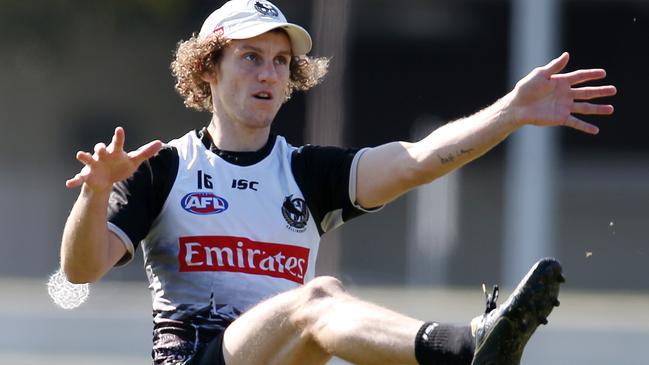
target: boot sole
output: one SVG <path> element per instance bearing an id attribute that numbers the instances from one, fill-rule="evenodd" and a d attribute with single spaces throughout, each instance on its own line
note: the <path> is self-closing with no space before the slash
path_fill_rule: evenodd
<path id="1" fill-rule="evenodd" d="M 561 265 L 557 260 L 550 258 L 539 260 L 535 265 L 521 281 L 508 300 L 497 309 L 499 318 L 491 325 L 491 329 L 482 340 L 475 352 L 472 365 L 519 365 L 523 350 L 529 339 L 540 324 L 547 324 L 547 317 L 555 306 L 559 306 L 558 296 L 560 283 L 564 282 Z"/>

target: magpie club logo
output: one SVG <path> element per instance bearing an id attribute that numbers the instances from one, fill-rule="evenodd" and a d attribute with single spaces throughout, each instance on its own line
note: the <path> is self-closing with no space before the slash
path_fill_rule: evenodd
<path id="1" fill-rule="evenodd" d="M 266 2 L 258 1 L 257 1 L 254 6 L 257 11 L 261 14 L 265 16 L 279 17 L 279 13 L 277 9 L 271 4 Z"/>
<path id="2" fill-rule="evenodd" d="M 200 215 L 219 214 L 228 209 L 229 204 L 225 199 L 210 192 L 194 192 L 186 194 L 182 199 L 180 204 L 185 211 L 195 214 Z"/>
<path id="3" fill-rule="evenodd" d="M 285 199 L 282 205 L 282 214 L 288 224 L 287 228 L 296 232 L 304 232 L 309 218 L 309 212 L 305 200 L 301 198 L 293 198 L 293 195 L 288 195 Z"/>

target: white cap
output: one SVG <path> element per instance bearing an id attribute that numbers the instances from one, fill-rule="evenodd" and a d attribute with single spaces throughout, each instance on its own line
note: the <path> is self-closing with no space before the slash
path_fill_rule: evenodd
<path id="1" fill-rule="evenodd" d="M 305 55 L 311 50 L 312 44 L 310 35 L 304 28 L 288 22 L 280 10 L 274 5 L 268 1 L 262 0 L 231 0 L 208 16 L 203 25 L 199 34 L 199 38 L 204 38 L 211 34 L 215 33 L 228 39 L 248 39 L 280 27 L 285 30 L 290 38 L 292 49 L 294 55 Z"/>

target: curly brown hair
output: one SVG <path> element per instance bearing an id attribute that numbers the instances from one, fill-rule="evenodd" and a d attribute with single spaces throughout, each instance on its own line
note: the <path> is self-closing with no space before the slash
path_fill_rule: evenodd
<path id="1" fill-rule="evenodd" d="M 196 110 L 213 112 L 212 99 L 210 85 L 202 79 L 201 75 L 214 69 L 220 61 L 224 50 L 230 44 L 229 40 L 213 35 L 201 40 L 195 33 L 190 39 L 178 43 L 171 67 L 172 74 L 176 81 L 175 88 L 184 100 L 185 106 Z M 326 74 L 328 69 L 329 59 L 324 57 L 293 56 L 290 63 L 290 77 L 288 87 L 286 91 L 286 101 L 294 91 L 306 91 L 320 83 Z M 276 31 L 285 32 L 280 29 Z"/>

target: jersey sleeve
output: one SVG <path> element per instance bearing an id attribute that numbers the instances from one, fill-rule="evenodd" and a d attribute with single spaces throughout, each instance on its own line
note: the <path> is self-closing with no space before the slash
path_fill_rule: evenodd
<path id="1" fill-rule="evenodd" d="M 130 261 L 141 240 L 146 237 L 155 219 L 159 214 L 172 187 L 178 171 L 179 159 L 175 147 L 165 146 L 159 151 L 157 155 L 142 163 L 132 176 L 114 184 L 109 198 L 108 213 L 108 229 L 121 239 L 128 252 L 115 266 L 121 266 Z"/>
<path id="2" fill-rule="evenodd" d="M 381 208 L 365 209 L 356 203 L 356 175 L 358 163 L 362 154 L 368 149 L 346 149 L 335 147 L 329 147 L 306 145 L 297 149 L 292 153 L 291 166 L 293 174 L 304 196 L 310 211 L 316 222 L 320 235 L 337 227 L 349 220 L 368 212 L 376 211 Z"/>

